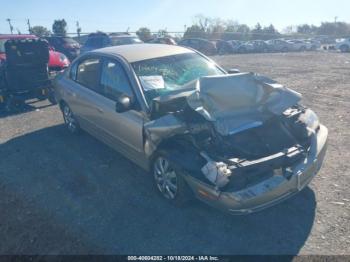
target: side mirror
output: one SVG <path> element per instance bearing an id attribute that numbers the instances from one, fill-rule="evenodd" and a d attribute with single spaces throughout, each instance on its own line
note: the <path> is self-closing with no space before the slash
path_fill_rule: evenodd
<path id="1" fill-rule="evenodd" d="M 229 69 L 228 72 L 230 74 L 236 74 L 240 73 L 240 70 L 238 69 L 232 68 L 234 69 Z"/>
<path id="2" fill-rule="evenodd" d="M 115 109 L 117 113 L 122 113 L 127 111 L 130 110 L 130 109 L 132 105 L 131 98 L 126 95 L 123 94 L 119 96 L 116 101 L 116 105 Z"/>

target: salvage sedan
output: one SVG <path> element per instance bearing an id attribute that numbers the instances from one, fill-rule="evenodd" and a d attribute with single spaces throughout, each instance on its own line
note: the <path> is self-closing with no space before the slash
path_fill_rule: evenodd
<path id="1" fill-rule="evenodd" d="M 328 131 L 326 127 L 320 124 L 317 116 L 312 110 L 300 104 L 301 95 L 266 77 L 251 73 L 238 73 L 230 74 L 208 58 L 198 52 L 183 47 L 153 44 L 110 47 L 89 52 L 76 59 L 67 71 L 58 76 L 54 82 L 56 97 L 62 111 L 65 123 L 69 131 L 76 134 L 81 128 L 115 149 L 152 174 L 156 187 L 164 198 L 175 204 L 183 204 L 194 197 L 232 214 L 245 214 L 271 206 L 291 196 L 306 187 L 319 170 L 325 156 Z"/>

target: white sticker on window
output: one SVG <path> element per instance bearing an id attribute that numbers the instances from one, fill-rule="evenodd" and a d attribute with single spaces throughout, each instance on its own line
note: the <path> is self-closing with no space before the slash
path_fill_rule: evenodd
<path id="1" fill-rule="evenodd" d="M 165 87 L 165 85 L 163 77 L 160 75 L 156 75 L 152 76 L 140 76 L 141 83 L 145 91 L 160 89 L 164 89 Z"/>

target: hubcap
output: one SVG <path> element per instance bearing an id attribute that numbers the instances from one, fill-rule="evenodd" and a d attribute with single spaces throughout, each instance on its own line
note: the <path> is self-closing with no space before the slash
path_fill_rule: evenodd
<path id="1" fill-rule="evenodd" d="M 154 164 L 154 177 L 158 188 L 163 195 L 165 197 L 169 199 L 174 199 L 176 196 L 178 188 L 177 187 L 177 177 L 175 172 L 168 162 L 168 160 L 162 157 L 158 157 Z"/>
<path id="2" fill-rule="evenodd" d="M 76 123 L 74 118 L 72 112 L 68 106 L 64 106 L 63 114 L 64 118 L 64 120 L 68 128 L 71 132 L 74 132 L 76 129 Z"/>

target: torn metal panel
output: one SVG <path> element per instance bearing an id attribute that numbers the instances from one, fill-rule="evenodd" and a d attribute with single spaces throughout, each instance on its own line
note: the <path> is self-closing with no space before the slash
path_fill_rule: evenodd
<path id="1" fill-rule="evenodd" d="M 144 125 L 144 130 L 146 137 L 145 151 L 149 155 L 153 153 L 156 148 L 161 142 L 161 141 L 165 139 L 173 136 L 177 134 L 184 134 L 187 130 L 187 124 L 182 121 L 172 114 L 168 114 L 155 120 L 149 122 Z"/>

